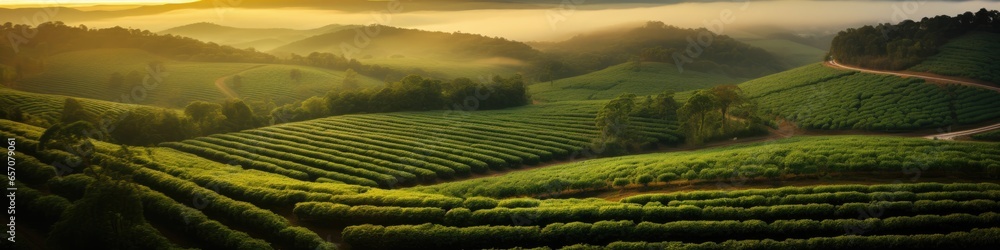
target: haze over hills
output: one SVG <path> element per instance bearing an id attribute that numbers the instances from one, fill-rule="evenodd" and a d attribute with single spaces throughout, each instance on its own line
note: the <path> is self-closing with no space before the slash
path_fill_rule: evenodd
<path id="1" fill-rule="evenodd" d="M 369 0 L 208 0 L 137 7 L 70 9 L 21 8 L 0 10 L 0 135 L 8 151 L 3 187 L 10 202 L 0 249 L 248 249 L 259 250 L 592 249 L 991 249 L 1000 244 L 1000 91 L 1000 11 L 984 9 L 997 1 L 885 1 L 463 0 L 391 1 Z"/>
<path id="2" fill-rule="evenodd" d="M 318 35 L 357 27 L 352 25 L 346 25 L 332 24 L 318 28 L 301 30 L 284 28 L 272 28 L 268 29 L 260 28 L 239 28 L 224 26 L 212 23 L 194 23 L 157 32 L 159 34 L 169 34 L 194 38 L 200 40 L 224 45 L 228 45 L 239 48 L 254 48 L 260 51 L 269 51 L 277 47 Z"/>

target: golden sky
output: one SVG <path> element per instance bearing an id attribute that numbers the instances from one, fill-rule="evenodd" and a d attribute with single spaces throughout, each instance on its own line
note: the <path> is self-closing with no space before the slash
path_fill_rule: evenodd
<path id="1" fill-rule="evenodd" d="M 5 0 L 0 2 L 0 6 L 15 6 L 38 5 L 44 5 L 48 6 L 57 5 L 65 5 L 69 6 L 74 5 L 146 5 L 155 4 L 178 3 L 193 2 L 198 0 Z"/>

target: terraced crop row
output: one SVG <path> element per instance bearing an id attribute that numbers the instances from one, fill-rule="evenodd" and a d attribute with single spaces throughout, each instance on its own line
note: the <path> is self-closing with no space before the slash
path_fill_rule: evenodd
<path id="1" fill-rule="evenodd" d="M 235 249 L 265 249 L 284 248 L 307 249 L 335 249 L 334 245 L 330 244 L 308 229 L 293 226 L 284 218 L 272 212 L 247 202 L 235 200 L 219 193 L 219 182 L 202 186 L 190 180 L 167 173 L 172 172 L 178 176 L 192 177 L 179 172 L 192 171 L 195 165 L 207 165 L 212 162 L 175 152 L 156 162 L 168 162 L 171 166 L 131 162 L 110 154 L 121 155 L 119 146 L 95 141 L 95 150 L 86 157 L 88 162 L 110 171 L 129 174 L 141 199 L 144 214 L 147 219 L 181 234 L 172 237 L 184 237 L 191 241 L 197 241 L 200 247 Z M 19 173 L 29 173 L 29 187 L 44 187 L 60 197 L 71 200 L 81 199 L 89 183 L 95 181 L 88 175 L 80 174 L 83 165 L 62 176 L 56 176 L 64 169 L 42 164 L 19 164 Z M 63 158 L 69 154 L 61 151 L 49 150 L 38 152 L 33 149 L 43 129 L 5 121 L 0 121 L 0 134 L 6 138 L 16 138 L 19 148 L 18 158 L 28 162 L 34 161 L 60 163 L 71 161 Z M 154 244 L 162 235 L 154 230 L 142 238 L 143 244 Z M 68 213 L 41 213 L 47 216 L 39 221 L 57 221 Z M 186 243 L 168 242 L 164 239 L 155 244 L 164 247 L 176 247 Z M 336 194 L 335 189 L 315 189 L 314 192 L 332 192 L 326 198 Z M 146 155 L 137 157 L 156 157 L 148 150 Z M 355 193 L 341 188 L 340 194 Z M 235 168 L 230 170 L 239 173 L 247 170 Z M 275 193 L 279 188 L 271 188 L 267 191 Z M 268 173 L 246 173 L 257 176 Z M 323 200 L 321 195 L 313 200 Z M 204 166 L 208 168 L 218 168 L 218 166 Z M 159 170 L 150 166 L 160 166 Z M 253 185 L 242 184 L 247 188 Z"/>
<path id="2" fill-rule="evenodd" d="M 994 143 L 956 143 L 913 138 L 858 136 L 839 136 L 835 137 L 799 137 L 769 142 L 693 152 L 681 152 L 661 153 L 592 160 L 510 173 L 505 175 L 410 188 L 410 190 L 450 195 L 458 197 L 485 196 L 497 198 L 524 196 L 538 196 L 570 191 L 601 190 L 634 187 L 640 185 L 714 181 L 719 183 L 746 182 L 758 180 L 776 180 L 789 177 L 862 172 L 876 172 L 890 174 L 903 180 L 933 173 L 952 172 L 985 176 L 1000 176 L 1000 148 Z"/>
<path id="3" fill-rule="evenodd" d="M 569 158 L 588 147 L 597 133 L 593 120 L 595 116 L 588 114 L 551 116 L 532 113 L 514 114 L 497 111 L 460 115 L 443 115 L 439 112 L 348 115 L 268 127 L 240 132 L 192 139 L 177 143 L 165 143 L 161 145 L 225 163 L 238 164 L 250 168 L 282 174 L 293 178 L 313 180 L 323 178 L 339 182 L 368 186 L 391 187 L 465 176 L 472 173 L 483 173 Z M 643 134 L 666 143 L 678 143 L 680 137 L 675 123 L 652 119 L 636 119 L 635 128 Z"/>
<path id="4" fill-rule="evenodd" d="M 775 114 L 797 122 L 802 127 L 813 129 L 907 130 L 943 127 L 952 124 L 968 124 L 1000 117 L 1000 93 L 968 86 L 940 86 L 926 83 L 919 79 L 906 79 L 894 76 L 857 73 L 836 78 L 810 85 L 770 93 L 756 98 L 763 113 Z"/>

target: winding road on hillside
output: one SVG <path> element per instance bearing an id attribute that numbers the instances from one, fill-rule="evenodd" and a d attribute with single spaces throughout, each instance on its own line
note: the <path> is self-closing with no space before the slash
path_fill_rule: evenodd
<path id="1" fill-rule="evenodd" d="M 226 80 L 234 76 L 248 71 L 254 69 L 265 66 L 267 65 L 257 65 L 233 74 L 221 77 L 215 80 L 215 85 L 219 90 L 219 91 L 225 95 L 227 99 L 239 99 L 239 94 L 237 93 L 226 84 Z"/>
<path id="2" fill-rule="evenodd" d="M 921 72 L 910 72 L 890 71 L 872 70 L 842 65 L 835 61 L 831 60 L 823 63 L 825 66 L 833 68 L 857 71 L 874 74 L 893 75 L 903 77 L 912 77 L 919 78 L 934 82 L 949 84 L 957 84 L 976 87 L 1000 92 L 1000 87 L 992 86 L 972 80 L 955 77 L 945 76 Z M 967 136 L 992 130 L 1000 129 L 1000 123 L 998 123 L 979 128 L 924 136 L 924 138 L 930 139 L 953 140 L 957 137 Z"/>

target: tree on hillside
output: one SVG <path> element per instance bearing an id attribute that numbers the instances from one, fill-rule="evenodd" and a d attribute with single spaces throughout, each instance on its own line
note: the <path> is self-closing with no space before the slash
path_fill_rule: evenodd
<path id="1" fill-rule="evenodd" d="M 144 107 L 132 109 L 127 116 L 118 122 L 114 130 L 110 130 L 110 134 L 114 141 L 121 144 L 143 146 L 154 145 L 163 142 L 184 140 L 197 135 L 197 126 L 186 117 L 173 110 L 160 108 Z"/>
<path id="2" fill-rule="evenodd" d="M 225 102 L 222 110 L 223 114 L 226 118 L 226 123 L 227 131 L 237 131 L 259 127 L 259 124 L 252 110 L 244 101 L 236 99 L 230 99 Z"/>
<path id="3" fill-rule="evenodd" d="M 67 124 L 73 123 L 79 121 L 85 121 L 93 124 L 97 123 L 97 117 L 93 114 L 85 109 L 81 103 L 77 100 L 73 98 L 67 98 L 64 103 L 61 121 L 62 123 Z"/>
<path id="4" fill-rule="evenodd" d="M 599 137 L 594 140 L 595 148 L 603 148 L 605 154 L 614 155 L 618 155 L 626 153 L 628 149 L 635 141 L 636 133 L 630 125 L 630 115 L 635 107 L 634 99 L 637 97 L 633 94 L 623 94 L 607 103 L 603 108 L 599 110 L 595 122 L 596 127 L 600 133 Z"/>
<path id="5" fill-rule="evenodd" d="M 723 132 L 727 132 L 728 111 L 734 106 L 742 104 L 746 102 L 746 98 L 743 96 L 742 91 L 737 85 L 722 85 L 714 87 L 710 90 L 722 115 L 721 122 Z"/>
<path id="6" fill-rule="evenodd" d="M 665 119 L 676 116 L 676 113 L 679 106 L 674 97 L 674 92 L 668 90 L 654 96 L 647 96 L 644 101 L 636 104 L 636 107 L 633 111 L 633 115 L 636 116 L 661 119 Z"/>
<path id="7" fill-rule="evenodd" d="M 216 103 L 212 103 L 201 101 L 195 101 L 186 106 L 184 110 L 185 113 L 199 129 L 201 135 L 206 135 L 225 132 L 225 128 L 223 127 L 226 117 L 222 112 L 222 105 Z"/>
<path id="8" fill-rule="evenodd" d="M 715 96 L 708 90 L 699 90 L 678 110 L 682 123 L 686 124 L 691 138 L 697 142 L 704 139 L 705 134 L 704 129 L 706 125 L 706 118 L 708 114 L 716 110 L 718 106 L 719 106 Z"/>
<path id="9" fill-rule="evenodd" d="M 36 150 L 40 151 L 48 148 L 69 146 L 70 147 L 78 147 L 82 142 L 85 145 L 89 143 L 87 140 L 92 131 L 96 131 L 95 127 L 90 122 L 84 121 L 77 121 L 68 124 L 64 123 L 59 123 L 45 130 L 39 138 Z"/>

